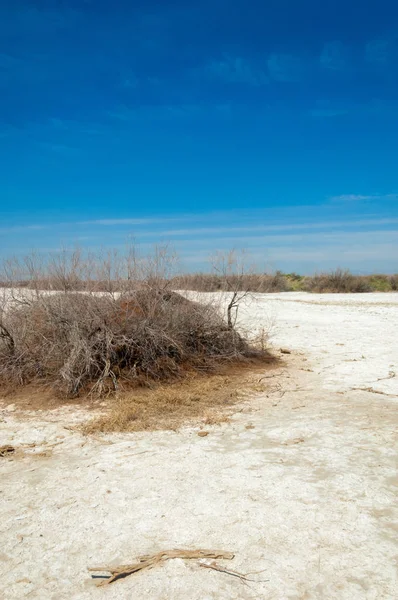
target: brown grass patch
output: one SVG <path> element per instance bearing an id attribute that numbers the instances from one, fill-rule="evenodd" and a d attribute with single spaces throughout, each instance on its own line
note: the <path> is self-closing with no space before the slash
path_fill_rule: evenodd
<path id="1" fill-rule="evenodd" d="M 108 400 L 108 406 L 104 413 L 83 426 L 83 432 L 87 434 L 152 430 L 177 429 L 183 425 L 199 423 L 206 425 L 213 425 L 228 421 L 233 412 L 233 407 L 239 402 L 245 399 L 249 394 L 265 392 L 269 389 L 269 382 L 261 378 L 262 373 L 277 363 L 276 359 L 267 362 L 261 361 L 256 364 L 231 366 L 221 374 L 203 374 L 192 373 L 184 379 L 171 383 L 158 385 L 153 389 L 139 388 Z"/>

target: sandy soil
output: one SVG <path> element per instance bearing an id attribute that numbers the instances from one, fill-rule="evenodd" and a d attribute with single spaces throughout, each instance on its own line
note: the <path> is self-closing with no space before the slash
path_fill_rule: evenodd
<path id="1" fill-rule="evenodd" d="M 87 417 L 73 406 L 49 413 L 19 414 L 12 405 L 1 412 L 0 444 L 25 445 L 23 455 L 0 459 L 1 480 L 0 563 L 0 597 L 7 599 L 152 599 L 156 600 L 263 599 L 391 600 L 398 597 L 397 561 L 398 502 L 397 406 L 398 392 L 398 294 L 323 296 L 291 294 L 260 295 L 241 315 L 243 323 L 253 330 L 274 321 L 274 345 L 292 350 L 278 376 L 270 379 L 270 392 L 243 404 L 231 423 L 209 429 L 208 437 L 197 437 L 198 427 L 180 431 L 107 436 L 101 439 L 87 439 L 67 428 Z M 225 567 L 244 573 L 262 571 L 245 583 L 234 576 L 198 567 L 197 562 L 177 560 L 98 589 L 86 567 L 131 562 L 139 555 L 177 547 L 225 549 L 237 555 Z"/>

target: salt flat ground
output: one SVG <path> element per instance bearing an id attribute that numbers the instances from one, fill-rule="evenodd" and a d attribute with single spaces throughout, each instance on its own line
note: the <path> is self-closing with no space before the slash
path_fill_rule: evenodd
<path id="1" fill-rule="evenodd" d="M 253 331 L 273 322 L 273 346 L 293 351 L 285 356 L 286 364 L 269 373 L 269 392 L 243 403 L 230 423 L 209 429 L 208 437 L 197 437 L 198 427 L 179 431 L 110 435 L 103 438 L 86 438 L 67 428 L 87 417 L 73 406 L 54 411 L 23 414 L 3 403 L 0 427 L 0 444 L 38 444 L 23 457 L 1 458 L 0 597 L 6 599 L 152 599 L 156 600 L 259 599 L 391 600 L 398 597 L 397 559 L 398 501 L 397 401 L 398 397 L 398 294 L 322 296 L 293 293 L 260 295 L 241 312 L 241 322 Z M 250 574 L 250 582 L 179 559 L 98 589 L 86 568 L 100 564 L 126 564 L 141 554 L 176 548 L 218 548 L 235 552 L 235 560 L 222 562 L 228 569 Z M 36 454 L 55 444 L 48 456 Z"/>

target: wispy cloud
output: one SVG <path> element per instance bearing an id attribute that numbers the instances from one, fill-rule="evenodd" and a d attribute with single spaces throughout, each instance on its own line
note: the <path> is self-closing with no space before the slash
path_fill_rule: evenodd
<path id="1" fill-rule="evenodd" d="M 78 148 L 64 143 L 50 142 L 37 142 L 37 145 L 41 148 L 51 153 L 55 153 L 59 155 L 68 156 L 75 156 L 82 151 Z"/>
<path id="2" fill-rule="evenodd" d="M 91 136 L 92 135 L 100 135 L 106 132 L 107 130 L 103 124 L 96 121 L 80 121 L 69 119 L 63 119 L 56 117 L 51 117 L 45 122 L 40 124 L 40 131 L 47 128 L 53 132 L 66 132 L 80 135 L 82 134 Z"/>
<path id="3" fill-rule="evenodd" d="M 89 225 L 112 226 L 120 226 L 143 225 L 147 225 L 157 223 L 162 223 L 174 220 L 166 218 L 165 219 L 157 218 L 147 218 L 137 219 L 127 218 L 125 219 L 102 219 L 83 221 L 78 222 L 75 224 L 82 225 Z"/>
<path id="4" fill-rule="evenodd" d="M 260 268 L 270 267 L 305 272 L 342 266 L 381 270 L 386 271 L 395 269 L 393 262 L 394 252 L 398 251 L 398 218 L 372 218 L 341 221 L 328 221 L 293 223 L 274 223 L 262 226 L 249 226 L 197 227 L 159 231 L 146 231 L 151 224 L 167 221 L 167 219 L 100 219 L 75 223 L 61 223 L 50 225 L 23 225 L 0 229 L 0 234 L 8 234 L 17 252 L 25 252 L 45 240 L 46 248 L 40 247 L 40 252 L 54 252 L 60 249 L 60 230 L 65 248 L 71 248 L 80 242 L 88 249 L 100 249 L 101 242 L 110 247 L 125 247 L 121 244 L 126 232 L 120 225 L 139 225 L 136 237 L 142 252 L 149 251 L 153 243 L 163 239 L 169 242 L 187 266 L 192 264 L 191 268 L 206 268 L 208 257 L 217 250 L 225 251 L 233 247 L 247 249 L 251 260 L 255 261 Z M 113 231 L 107 230 L 107 238 L 101 237 L 99 226 L 115 227 Z M 78 235 L 79 229 L 75 226 L 86 223 L 93 228 Z M 210 213 L 201 217 L 203 221 L 214 222 Z M 180 219 L 195 222 L 193 215 L 184 215 Z M 235 214 L 232 210 L 229 218 L 235 218 Z M 45 236 L 41 229 L 47 229 Z"/>
<path id="5" fill-rule="evenodd" d="M 216 234 L 232 232 L 236 232 L 279 231 L 300 230 L 323 229 L 357 227 L 367 226 L 386 225 L 398 224 L 398 219 L 391 218 L 389 219 L 369 219 L 345 221 L 328 221 L 312 223 L 312 222 L 303 223 L 267 225 L 267 226 L 224 228 L 201 228 L 190 230 L 172 230 L 166 233 L 177 235 L 184 235 L 188 232 L 194 231 L 199 234 L 215 233 Z"/>
<path id="6" fill-rule="evenodd" d="M 348 51 L 345 45 L 340 41 L 335 40 L 335 41 L 325 43 L 319 58 L 319 62 L 321 67 L 330 71 L 343 71 L 347 69 L 349 63 L 348 58 Z"/>
<path id="7" fill-rule="evenodd" d="M 377 196 L 368 195 L 352 194 L 342 194 L 344 195 L 335 196 L 330 198 L 330 201 L 335 202 L 358 202 L 362 201 L 371 200 L 375 198 L 377 198 Z"/>
<path id="8" fill-rule="evenodd" d="M 268 58 L 267 63 L 269 75 L 274 80 L 278 82 L 299 82 L 302 78 L 305 72 L 305 65 L 303 61 L 300 57 L 290 54 L 284 54 L 272 53 Z"/>
<path id="9" fill-rule="evenodd" d="M 389 45 L 387 40 L 379 39 L 375 40 L 372 40 L 366 44 L 365 51 L 365 57 L 368 62 L 375 65 L 383 65 L 387 62 L 389 54 Z"/>
<path id="10" fill-rule="evenodd" d="M 398 200 L 398 194 L 371 195 L 353 194 L 345 194 L 331 197 L 330 202 L 356 202 L 381 200 Z"/>
<path id="11" fill-rule="evenodd" d="M 119 78 L 121 87 L 125 89 L 132 89 L 136 90 L 140 84 L 140 80 L 131 69 L 125 68 L 127 69 L 120 69 L 120 73 Z"/>
<path id="12" fill-rule="evenodd" d="M 315 250 L 326 245 L 338 246 L 345 243 L 354 245 L 369 244 L 393 244 L 395 248 L 398 244 L 398 230 L 388 230 L 380 229 L 369 231 L 336 231 L 309 233 L 304 233 L 268 234 L 249 236 L 233 236 L 218 238 L 215 244 L 213 239 L 208 239 L 180 240 L 173 243 L 176 248 L 185 247 L 194 247 L 214 249 L 215 247 L 227 249 L 233 247 L 242 247 L 250 249 L 259 247 L 267 249 L 271 247 L 288 246 L 295 248 L 311 247 Z"/>
<path id="13" fill-rule="evenodd" d="M 244 58 L 227 56 L 220 60 L 216 60 L 212 61 L 205 66 L 204 72 L 207 77 L 228 83 L 239 84 L 247 84 L 253 86 L 259 86 L 269 84 L 269 78 L 263 70 Z"/>
<path id="14" fill-rule="evenodd" d="M 397 67 L 398 57 L 398 32 L 391 35 L 377 39 L 372 40 L 367 43 L 365 49 L 365 57 L 368 62 L 375 67 L 386 68 L 394 66 Z"/>
<path id="15" fill-rule="evenodd" d="M 32 231 L 30 232 L 37 231 L 47 229 L 47 225 L 18 225 L 16 226 L 12 226 L 0 228 L 0 234 L 5 234 L 22 233 Z"/>
<path id="16" fill-rule="evenodd" d="M 396 118 L 398 112 L 396 104 L 392 102 L 385 102 L 375 99 L 370 99 L 372 100 L 362 103 L 348 103 L 342 106 L 329 106 L 328 104 L 322 105 L 308 111 L 309 115 L 314 118 L 331 118 L 339 116 L 349 115 L 351 117 L 363 119 L 365 117 L 370 118 L 380 116 L 384 118 L 387 117 Z"/>
<path id="17" fill-rule="evenodd" d="M 60 222 L 49 225 L 42 224 L 20 225 L 14 225 L 0 228 L 0 234 L 8 234 L 63 229 L 66 233 L 70 230 L 74 240 L 95 239 L 91 236 L 76 237 L 76 226 L 103 227 L 116 227 L 115 233 L 120 228 L 133 226 L 138 228 L 137 237 L 160 239 L 185 238 L 188 242 L 191 238 L 194 243 L 202 243 L 215 237 L 226 239 L 242 239 L 242 235 L 248 236 L 246 240 L 254 240 L 265 236 L 269 239 L 279 239 L 272 233 L 281 232 L 284 238 L 283 232 L 304 232 L 299 234 L 300 239 L 303 235 L 307 238 L 312 230 L 324 230 L 323 235 L 339 235 L 346 230 L 370 228 L 378 226 L 392 226 L 398 224 L 398 218 L 374 218 L 339 221 L 330 221 L 291 223 L 276 223 L 268 225 L 227 226 L 219 227 L 206 226 L 200 227 L 195 226 L 178 229 L 146 229 L 153 225 L 163 225 L 179 221 L 196 222 L 199 218 L 203 221 L 214 221 L 214 216 L 210 214 L 200 215 L 177 215 L 173 217 L 109 219 L 100 219 L 72 222 Z M 370 199 L 374 196 L 359 196 L 349 195 L 336 198 Z M 227 220 L 236 216 L 232 213 L 223 213 L 223 221 Z M 391 198 L 398 198 L 392 194 Z M 199 237 L 199 241 L 192 239 Z M 297 235 L 293 234 L 292 240 Z"/>
<path id="18" fill-rule="evenodd" d="M 382 225 L 389 226 L 398 224 L 398 218 L 390 218 L 386 219 L 365 219 L 346 221 L 325 221 L 321 222 L 285 223 L 271 225 L 257 226 L 221 227 L 197 227 L 159 231 L 146 231 L 140 232 L 140 236 L 148 237 L 153 236 L 168 238 L 179 237 L 185 237 L 188 239 L 199 235 L 203 240 L 203 236 L 228 236 L 246 234 L 253 234 L 254 238 L 258 234 L 265 234 L 274 232 L 293 231 L 309 231 L 319 229 L 327 231 L 339 229 L 346 229 L 381 226 Z"/>

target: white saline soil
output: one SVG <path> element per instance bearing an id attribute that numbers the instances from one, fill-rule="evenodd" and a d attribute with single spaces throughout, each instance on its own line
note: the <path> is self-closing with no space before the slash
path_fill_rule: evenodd
<path id="1" fill-rule="evenodd" d="M 240 312 L 241 324 L 254 331 L 273 322 L 273 346 L 293 351 L 283 355 L 286 365 L 268 372 L 270 391 L 239 406 L 232 422 L 208 429 L 208 437 L 197 437 L 199 427 L 170 432 L 119 434 L 87 438 L 68 428 L 87 418 L 87 413 L 71 406 L 49 412 L 23 413 L 3 403 L 0 426 L 0 446 L 9 443 L 15 446 L 37 443 L 35 447 L 25 447 L 25 455 L 0 458 L 0 597 L 6 600 L 21 599 L 60 600 L 69 599 L 206 600 L 211 599 L 328 600 L 392 600 L 398 597 L 397 559 L 398 555 L 398 438 L 397 434 L 398 366 L 398 294 L 336 295 L 287 294 L 260 295 Z M 86 568 L 99 565 L 132 563 L 139 555 L 180 547 L 189 549 L 214 548 L 235 552 L 233 561 L 217 561 L 226 568 L 243 573 L 255 572 L 246 583 L 233 575 L 199 567 L 198 561 L 173 560 L 98 589 Z"/>

